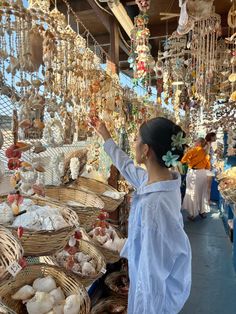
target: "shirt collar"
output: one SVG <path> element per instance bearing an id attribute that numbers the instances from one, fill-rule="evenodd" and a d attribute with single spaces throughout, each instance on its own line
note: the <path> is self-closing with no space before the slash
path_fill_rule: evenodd
<path id="1" fill-rule="evenodd" d="M 180 174 L 176 172 L 172 172 L 173 176 L 173 180 L 165 181 L 158 182 L 150 184 L 151 185 L 146 185 L 147 181 L 145 179 L 145 181 L 137 190 L 137 194 L 140 195 L 144 194 L 157 192 L 172 191 L 179 189 L 180 189 L 181 179 Z"/>

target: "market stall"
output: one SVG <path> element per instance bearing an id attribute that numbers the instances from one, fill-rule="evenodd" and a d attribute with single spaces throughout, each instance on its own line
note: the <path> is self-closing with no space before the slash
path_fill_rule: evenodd
<path id="1" fill-rule="evenodd" d="M 197 133 L 217 129 L 220 136 L 227 133 L 227 148 L 217 147 L 217 170 L 222 213 L 227 216 L 227 224 L 231 231 L 236 228 L 236 173 L 234 168 L 224 171 L 220 166 L 227 152 L 227 167 L 231 167 L 235 153 L 236 102 L 235 81 L 235 35 L 225 38 L 221 32 L 221 15 L 213 10 L 213 1 L 208 1 L 207 7 L 196 8 L 193 1 L 180 2 L 180 19 L 173 34 L 166 34 L 165 39 L 160 45 L 157 56 L 153 57 L 150 42 L 149 17 L 150 1 L 136 1 L 140 12 L 135 18 L 130 37 L 128 63 L 133 75 L 132 86 L 123 86 L 116 66 L 110 61 L 111 57 L 102 47 L 80 20 L 68 1 L 63 0 L 67 12 L 66 16 L 58 9 L 57 1 L 37 0 L 24 1 L 10 0 L 0 2 L 0 113 L 4 113 L 0 133 L 0 313 L 56 313 L 127 313 L 129 282 L 127 261 L 120 258 L 120 252 L 127 239 L 127 226 L 133 189 L 112 165 L 103 148 L 103 143 L 93 128 L 99 119 L 105 121 L 113 137 L 130 157 L 134 156 L 134 144 L 138 127 L 144 122 L 154 117 L 165 116 L 181 125 L 187 135 L 190 146 Z M 229 18 L 231 22 L 230 31 L 235 27 L 235 18 L 229 11 Z M 236 231 L 232 237 L 236 253 Z M 142 85 L 143 94 L 139 95 L 136 89 Z"/>

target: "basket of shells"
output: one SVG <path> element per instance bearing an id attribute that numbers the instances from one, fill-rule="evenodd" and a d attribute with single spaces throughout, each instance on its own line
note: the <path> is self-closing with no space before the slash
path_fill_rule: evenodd
<path id="1" fill-rule="evenodd" d="M 101 198 L 104 203 L 104 208 L 109 212 L 115 211 L 122 202 L 123 202 L 124 198 L 123 194 L 118 192 L 118 191 L 109 185 L 99 181 L 92 179 L 83 177 L 79 177 L 73 184 L 72 186 L 81 190 L 91 193 L 91 192 L 96 194 Z"/>
<path id="2" fill-rule="evenodd" d="M 127 273 L 124 271 L 120 271 L 122 272 L 114 272 L 108 275 L 105 280 L 105 284 L 106 284 L 115 296 L 119 295 L 119 297 L 123 297 L 127 299 L 128 295 L 129 287 L 129 279 Z"/>
<path id="3" fill-rule="evenodd" d="M 90 285 L 96 280 L 102 276 L 106 271 L 106 266 L 105 259 L 101 253 L 97 250 L 95 246 L 88 242 L 84 240 L 77 240 L 75 243 L 69 244 L 60 252 L 56 254 L 52 257 L 41 257 L 40 260 L 41 262 L 52 265 L 57 265 L 67 269 L 69 271 L 76 275 L 80 282 L 86 287 Z"/>
<path id="4" fill-rule="evenodd" d="M 7 278 L 10 274 L 7 269 L 12 263 L 16 262 L 18 263 L 21 259 L 23 255 L 23 250 L 22 246 L 18 240 L 12 234 L 8 229 L 2 226 L 0 226 L 0 281 L 1 281 Z"/>
<path id="5" fill-rule="evenodd" d="M 127 300 L 126 300 L 123 298 L 113 297 L 114 296 L 105 299 L 101 299 L 91 310 L 91 314 L 105 314 L 103 313 L 111 314 L 118 313 L 123 314 L 127 314 Z"/>
<path id="6" fill-rule="evenodd" d="M 104 207 L 104 203 L 97 195 L 93 194 L 73 188 L 49 186 L 45 188 L 45 193 L 46 197 L 50 198 L 55 202 L 63 203 L 64 205 L 68 206 L 76 212 L 79 218 L 80 224 L 84 229 L 90 229 L 93 224 L 98 216 L 100 212 Z"/>
<path id="7" fill-rule="evenodd" d="M 108 263 L 113 263 L 117 262 L 120 258 L 120 252 L 124 245 L 126 241 L 126 239 L 119 230 L 114 227 L 110 224 L 105 221 L 100 221 L 98 220 L 94 225 L 94 226 L 87 234 L 82 231 L 83 237 L 85 240 L 89 235 L 89 240 L 101 251 L 105 258 Z"/>
<path id="8" fill-rule="evenodd" d="M 71 274 L 55 266 L 39 264 L 28 266 L 22 270 L 13 278 L 3 282 L 0 287 L 1 302 L 12 311 L 17 314 L 36 314 L 53 313 L 76 314 L 86 314 L 90 312 L 90 301 L 87 292 L 81 283 Z"/>
<path id="9" fill-rule="evenodd" d="M 17 194 L 11 194 L 7 196 L 0 196 L 0 224 L 11 230 L 14 236 L 18 237 L 24 250 L 24 256 L 40 256 L 51 255 L 63 249 L 66 245 L 70 238 L 74 233 L 79 224 L 77 214 L 69 208 L 42 198 L 25 197 L 25 198 Z M 16 216 L 12 207 L 16 201 L 18 205 L 19 211 Z"/>

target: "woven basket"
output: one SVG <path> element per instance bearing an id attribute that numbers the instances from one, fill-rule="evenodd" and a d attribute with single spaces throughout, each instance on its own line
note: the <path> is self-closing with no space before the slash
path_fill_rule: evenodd
<path id="1" fill-rule="evenodd" d="M 81 298 L 81 307 L 80 314 L 85 314 L 90 313 L 90 300 L 86 291 L 82 284 L 76 279 L 76 277 L 70 274 L 58 267 L 40 264 L 29 266 L 19 272 L 14 279 L 7 280 L 0 285 L 0 295 L 2 299 L 2 303 L 18 314 L 25 314 L 26 312 L 25 307 L 21 301 L 14 300 L 10 297 L 19 290 L 22 286 L 27 285 L 32 285 L 34 280 L 40 277 L 45 277 L 49 275 L 53 277 L 56 282 L 57 286 L 60 286 L 64 292 L 66 296 L 74 294 L 79 294 Z"/>
<path id="2" fill-rule="evenodd" d="M 110 250 L 106 248 L 105 248 L 97 241 L 91 238 L 88 234 L 83 231 L 85 230 L 81 230 L 83 237 L 83 239 L 88 241 L 95 245 L 98 250 L 101 251 L 101 252 L 105 258 L 107 263 L 114 263 L 120 260 L 120 256 L 119 252 Z M 124 237 L 120 231 L 114 228 L 119 237 L 120 238 L 124 238 Z"/>
<path id="3" fill-rule="evenodd" d="M 127 276 L 127 273 L 124 271 L 120 271 L 122 272 L 114 272 L 108 275 L 105 280 L 105 284 L 107 285 L 114 295 L 117 295 L 122 298 L 122 297 L 127 299 L 128 295 L 128 290 L 127 292 L 123 292 L 119 290 L 119 289 L 116 285 L 117 282 L 120 276 Z"/>
<path id="4" fill-rule="evenodd" d="M 75 230 L 79 225 L 78 221 L 78 217 L 76 213 L 68 207 L 64 207 L 51 201 L 40 198 L 31 198 L 35 204 L 43 206 L 49 205 L 61 211 L 63 216 L 65 220 L 70 226 L 54 231 L 37 231 L 24 228 L 23 236 L 21 237 L 20 241 L 23 247 L 25 256 L 42 256 L 51 255 L 57 252 L 62 250 L 66 245 L 71 235 L 74 234 Z M 10 226 L 5 226 L 12 230 L 13 235 L 17 237 L 17 229 Z M 0 198 L 6 202 L 6 196 Z"/>
<path id="5" fill-rule="evenodd" d="M 17 314 L 17 313 L 13 311 L 2 303 L 0 301 L 0 314 Z"/>
<path id="6" fill-rule="evenodd" d="M 106 266 L 105 259 L 101 253 L 97 250 L 95 246 L 88 242 L 83 240 L 79 240 L 78 242 L 79 252 L 83 252 L 83 253 L 92 257 L 96 262 L 97 266 L 97 270 L 96 274 L 91 276 L 87 276 L 79 275 L 75 273 L 74 274 L 82 284 L 86 287 L 90 286 L 91 284 L 103 275 L 106 271 Z M 46 256 L 48 257 L 41 257 L 40 260 L 42 262 L 51 265 L 56 265 L 60 266 L 57 261 L 56 256 L 50 257 Z"/>
<path id="7" fill-rule="evenodd" d="M 104 203 L 99 197 L 94 194 L 89 193 L 72 188 L 60 187 L 46 187 L 45 190 L 46 196 L 58 202 L 63 203 L 67 206 L 71 207 L 77 214 L 79 218 L 80 225 L 86 229 L 90 228 L 96 220 L 99 214 L 100 210 L 104 208 Z M 82 205 L 75 206 L 70 205 L 69 201 L 78 202 Z"/>
<path id="8" fill-rule="evenodd" d="M 20 243 L 12 234 L 8 229 L 3 227 L 4 226 L 0 226 L 0 280 L 6 279 L 10 275 L 7 269 L 14 261 L 18 262 L 19 260 L 23 255 L 23 249 Z"/>
<path id="9" fill-rule="evenodd" d="M 125 306 L 126 310 L 122 313 L 127 313 L 127 300 L 123 299 L 125 298 L 112 297 L 114 296 L 105 299 L 101 299 L 93 308 L 92 307 L 91 314 L 99 314 L 105 312 L 103 313 L 108 313 L 110 306 L 117 305 Z"/>
<path id="10" fill-rule="evenodd" d="M 116 210 L 121 203 L 122 203 L 124 199 L 123 197 L 117 200 L 106 196 L 103 196 L 103 193 L 107 191 L 116 192 L 118 191 L 109 185 L 93 179 L 83 177 L 79 177 L 73 184 L 72 186 L 88 192 L 92 192 L 98 195 L 103 201 L 105 205 L 105 207 L 104 207 L 107 212 L 111 212 Z"/>

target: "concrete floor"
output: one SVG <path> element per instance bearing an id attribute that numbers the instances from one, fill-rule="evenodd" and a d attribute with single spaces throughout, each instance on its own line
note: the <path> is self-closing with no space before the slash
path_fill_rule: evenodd
<path id="1" fill-rule="evenodd" d="M 233 267 L 232 256 L 232 245 L 224 229 L 223 222 L 217 209 L 213 209 L 206 220 L 198 219 L 194 222 L 191 222 L 185 219 L 185 229 L 189 237 L 191 243 L 193 259 L 192 264 L 192 287 L 191 294 L 184 308 L 180 313 L 183 314 L 236 314 L 236 274 Z"/>

